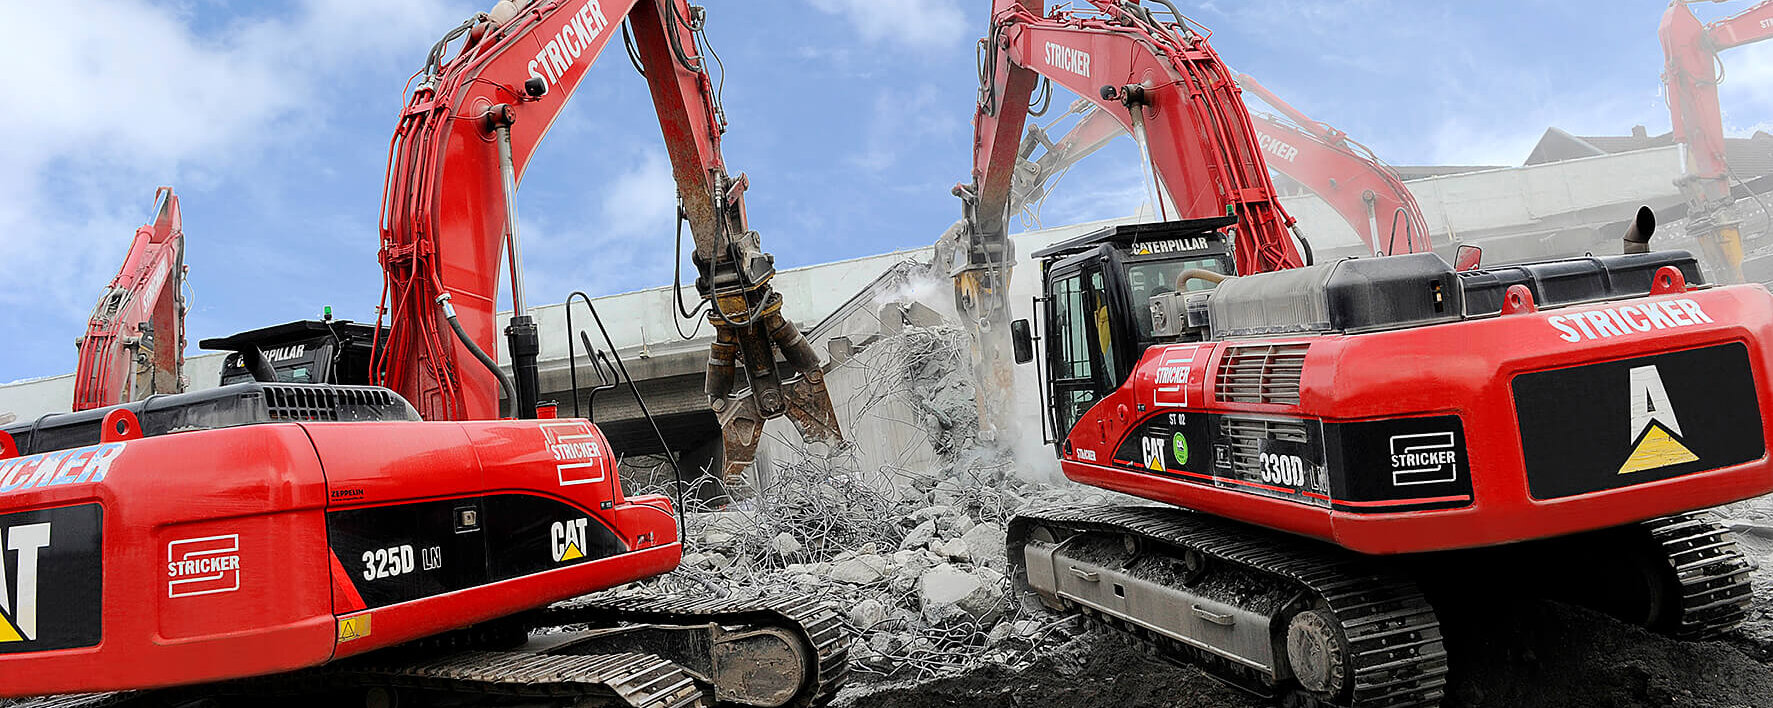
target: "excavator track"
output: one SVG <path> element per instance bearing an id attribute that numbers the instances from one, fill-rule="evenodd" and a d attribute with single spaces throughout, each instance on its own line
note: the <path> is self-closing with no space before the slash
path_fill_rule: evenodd
<path id="1" fill-rule="evenodd" d="M 1019 583 L 1027 586 L 1024 550 L 1035 526 L 1064 529 L 1066 533 L 1130 535 L 1159 544 L 1176 557 L 1188 552 L 1203 555 L 1212 564 L 1227 564 L 1291 587 L 1296 596 L 1276 618 L 1312 612 L 1329 621 L 1319 629 L 1336 637 L 1330 662 L 1338 679 L 1334 691 L 1303 690 L 1291 670 L 1277 667 L 1268 676 L 1156 627 L 1145 618 L 1123 616 L 1098 608 L 1087 608 L 1086 614 L 1132 633 L 1154 645 L 1167 660 L 1200 668 L 1216 678 L 1263 695 L 1280 696 L 1297 705 L 1397 708 L 1437 705 L 1444 694 L 1448 663 L 1436 614 L 1411 581 L 1352 553 L 1257 528 L 1174 508 L 1108 506 L 1049 510 L 1026 514 L 1013 520 L 1009 534 L 1009 556 Z M 1288 642 L 1285 631 L 1275 641 Z"/>
<path id="2" fill-rule="evenodd" d="M 792 698 L 778 705 L 790 708 L 816 708 L 830 702 L 848 679 L 848 650 L 850 638 L 840 614 L 828 604 L 807 595 L 748 599 L 706 598 L 616 598 L 579 605 L 555 607 L 544 611 L 540 620 L 543 625 L 556 627 L 577 624 L 606 624 L 614 622 L 648 625 L 672 625 L 681 626 L 710 623 L 754 628 L 765 627 L 783 630 L 796 637 L 805 657 L 811 660 L 798 690 Z"/>
<path id="3" fill-rule="evenodd" d="M 372 656 L 294 673 L 199 686 L 147 691 L 49 697 L 19 702 L 14 708 L 93 708 L 201 705 L 222 699 L 290 698 L 372 690 L 415 691 L 460 697 L 548 699 L 564 705 L 633 708 L 702 708 L 714 705 L 711 695 L 678 666 L 660 657 L 640 654 L 575 655 L 559 656 L 519 652 L 462 651 L 416 660 L 393 660 Z"/>
<path id="4" fill-rule="evenodd" d="M 1300 706 L 1399 707 L 1437 705 L 1444 694 L 1448 660 L 1436 615 L 1411 577 L 1424 566 L 1398 566 L 1319 543 L 1177 508 L 1124 506 L 1044 510 L 1026 514 L 1011 522 L 1008 551 L 1020 588 L 1035 589 L 1029 579 L 1029 547 L 1036 529 L 1044 527 L 1050 540 L 1086 537 L 1137 537 L 1144 544 L 1136 554 L 1205 557 L 1190 563 L 1194 568 L 1234 567 L 1296 588 L 1300 597 L 1272 610 L 1276 620 L 1314 607 L 1321 616 L 1305 624 L 1334 639 L 1331 663 L 1340 669 L 1339 691 L 1303 690 L 1290 667 L 1261 672 L 1166 628 L 1148 617 L 1117 611 L 1085 597 L 1062 597 L 1064 605 L 1142 640 L 1169 661 L 1195 667 L 1227 683 Z M 1751 602 L 1750 566 L 1727 529 L 1696 512 L 1660 518 L 1613 530 L 1594 540 L 1560 547 L 1562 553 L 1589 551 L 1611 558 L 1643 557 L 1652 587 L 1650 606 L 1621 617 L 1682 640 L 1711 640 L 1735 628 L 1749 614 Z M 1097 574 L 1087 563 L 1067 570 L 1080 576 Z M 1274 632 L 1276 645 L 1290 641 L 1286 631 Z"/>
<path id="5" fill-rule="evenodd" d="M 602 599 L 547 609 L 524 619 L 534 633 L 529 643 L 511 651 L 441 650 L 453 642 L 445 637 L 288 674 L 169 689 L 46 697 L 21 701 L 8 708 L 139 708 L 194 704 L 229 698 L 260 700 L 380 690 L 435 697 L 503 699 L 525 699 L 524 705 L 549 704 L 619 708 L 695 708 L 715 706 L 764 706 L 768 708 L 817 708 L 830 702 L 848 677 L 848 635 L 836 610 L 809 597 L 787 597 L 740 600 L 666 597 Z M 787 651 L 798 662 L 799 682 L 774 701 L 729 701 L 714 679 L 773 673 L 781 667 L 782 651 L 773 652 L 778 664 L 710 671 L 693 669 L 698 657 L 599 649 L 635 636 L 616 629 L 653 628 L 694 637 L 687 645 L 708 651 L 717 641 L 700 636 L 754 637 L 763 632 L 779 647 L 785 637 L 794 639 Z"/>
<path id="6" fill-rule="evenodd" d="M 1749 615 L 1752 600 L 1751 567 L 1727 528 L 1698 514 L 1690 513 L 1660 518 L 1642 523 L 1661 556 L 1665 570 L 1673 572 L 1674 591 L 1666 593 L 1658 620 L 1652 627 L 1679 639 L 1700 640 L 1715 638 L 1737 627 Z"/>

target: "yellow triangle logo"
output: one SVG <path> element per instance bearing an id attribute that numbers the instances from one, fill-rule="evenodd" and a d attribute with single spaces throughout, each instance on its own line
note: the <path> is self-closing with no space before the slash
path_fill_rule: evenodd
<path id="1" fill-rule="evenodd" d="M 566 549 L 561 556 L 560 562 L 584 558 L 584 554 L 578 548 L 575 543 L 569 543 Z"/>
<path id="2" fill-rule="evenodd" d="M 4 617 L 0 615 L 0 643 L 20 642 L 25 640 L 21 633 Z"/>
<path id="3" fill-rule="evenodd" d="M 1673 465 L 1697 461 L 1699 458 L 1667 432 L 1660 423 L 1654 421 L 1618 473 L 1623 474 L 1661 468 Z"/>

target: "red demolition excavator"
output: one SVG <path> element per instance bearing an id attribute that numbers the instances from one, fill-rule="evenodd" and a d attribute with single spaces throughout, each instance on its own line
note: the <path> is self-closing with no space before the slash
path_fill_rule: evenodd
<path id="1" fill-rule="evenodd" d="M 1773 38 L 1773 2 L 1762 2 L 1732 16 L 1703 25 L 1687 6 L 1700 0 L 1674 0 L 1662 17 L 1658 31 L 1666 62 L 1663 76 L 1675 140 L 1685 146 L 1684 156 L 1686 173 L 1678 183 L 1688 201 L 1688 234 L 1699 240 L 1709 259 L 1721 269 L 1723 279 L 1741 283 L 1743 252 L 1739 222 L 1732 207 L 1736 199 L 1730 182 L 1741 182 L 1728 166 L 1718 87 L 1723 78 L 1718 52 Z"/>
<path id="2" fill-rule="evenodd" d="M 837 613 L 807 599 L 586 601 L 540 611 L 551 603 L 667 573 L 681 558 L 680 521 L 665 496 L 624 496 L 609 443 L 587 419 L 548 419 L 535 402 L 536 332 L 522 290 L 514 190 L 529 158 L 592 62 L 627 23 L 631 53 L 651 89 L 696 247 L 699 285 L 720 335 L 710 361 L 709 391 L 741 455 L 765 418 L 789 414 L 816 438 L 838 436 L 814 354 L 780 312 L 781 298 L 768 287 L 773 265 L 744 221 L 745 177 L 729 178 L 718 149 L 725 122 L 702 49 L 704 10 L 679 0 L 503 1 L 444 36 L 419 73 L 392 146 L 381 234 L 388 323 L 374 331 L 370 358 L 331 361 L 370 385 L 288 383 L 262 344 L 290 328 L 271 328 L 215 342 L 236 351 L 251 382 L 17 423 L 0 438 L 0 696 L 157 689 L 49 702 L 59 705 L 184 705 L 271 694 L 376 705 L 524 701 L 526 705 L 697 706 L 811 706 L 827 702 L 846 675 L 846 640 Z M 491 360 L 501 250 L 511 262 L 513 382 Z M 511 413 L 500 419 L 501 387 Z"/>
<path id="3" fill-rule="evenodd" d="M 137 229 L 121 268 L 95 306 L 85 335 L 76 342 L 79 351 L 72 407 L 77 412 L 139 400 L 150 395 L 177 393 L 184 391 L 183 364 L 185 302 L 183 288 L 186 271 L 183 261 L 185 244 L 178 198 L 168 186 L 157 189 L 153 219 Z"/>
<path id="4" fill-rule="evenodd" d="M 1158 7 L 1108 0 L 1049 11 L 1037 0 L 995 0 L 977 115 L 973 182 L 961 192 L 981 272 L 1005 273 L 1003 224 L 1019 138 L 1037 75 L 1085 96 L 1131 131 L 1151 160 L 1154 193 L 1168 191 L 1169 221 L 1110 227 L 1039 251 L 1043 283 L 1040 312 L 1047 418 L 1064 474 L 1077 482 L 1147 498 L 1159 505 L 1056 508 L 1022 514 L 1009 527 L 1009 553 L 1017 582 L 1053 607 L 1077 609 L 1147 639 L 1168 656 L 1292 705 L 1432 706 L 1442 699 L 1450 660 L 1432 598 L 1447 587 L 1572 598 L 1682 638 L 1709 638 L 1737 624 L 1749 610 L 1748 564 L 1724 528 L 1688 512 L 1773 491 L 1767 451 L 1773 297 L 1761 286 L 1707 287 L 1686 252 L 1648 252 L 1654 217 L 1642 209 L 1619 255 L 1457 271 L 1432 252 L 1304 264 L 1274 192 L 1237 83 L 1209 45 L 1207 32 L 1161 0 Z M 1033 360 L 1035 337 L 1027 320 L 1007 327 L 1016 360 Z"/>

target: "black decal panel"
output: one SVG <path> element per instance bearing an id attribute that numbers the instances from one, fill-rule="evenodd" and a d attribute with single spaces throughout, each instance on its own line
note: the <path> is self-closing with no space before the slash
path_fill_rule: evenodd
<path id="1" fill-rule="evenodd" d="M 523 494 L 506 494 L 331 511 L 327 516 L 332 550 L 369 608 L 377 608 L 616 555 L 626 550 L 618 538 L 593 514 L 555 499 Z"/>
<path id="2" fill-rule="evenodd" d="M 486 547 L 478 529 L 458 534 L 454 528 L 458 507 L 478 509 L 481 499 L 454 499 L 332 511 L 327 514 L 330 546 L 370 609 L 476 586 L 486 582 Z"/>
<path id="3" fill-rule="evenodd" d="M 1464 507 L 1472 502 L 1472 484 L 1463 427 L 1458 417 L 1449 415 L 1326 425 L 1331 458 L 1341 461 L 1331 469 L 1337 508 L 1370 513 Z"/>
<path id="4" fill-rule="evenodd" d="M 1377 513 L 1457 508 L 1472 504 L 1472 485 L 1461 419 L 1454 415 L 1349 423 L 1329 423 L 1308 419 L 1200 413 L 1162 413 L 1142 421 L 1117 449 L 1111 465 L 1124 470 L 1170 477 L 1181 481 L 1348 512 Z"/>
<path id="5" fill-rule="evenodd" d="M 1180 412 L 1159 414 L 1143 421 L 1119 446 L 1112 461 L 1115 467 L 1177 478 L 1183 481 L 1318 506 L 1329 505 L 1329 489 L 1324 473 L 1321 422 L 1313 420 L 1271 418 Z"/>
<path id="6" fill-rule="evenodd" d="M 82 505 L 0 515 L 0 601 L 0 654 L 55 650 L 95 646 L 101 642 L 102 562 L 102 508 L 97 504 Z"/>
<path id="7" fill-rule="evenodd" d="M 1745 463 L 1762 457 L 1766 451 L 1755 384 L 1746 347 L 1739 342 L 1686 351 L 1521 375 L 1512 380 L 1529 488 L 1534 499 L 1553 499 L 1621 487 Z"/>
<path id="8" fill-rule="evenodd" d="M 496 581 L 616 555 L 626 550 L 620 539 L 594 515 L 550 499 L 519 495 L 504 495 L 488 498 L 487 544 L 492 550 L 489 556 L 491 578 Z"/>
<path id="9" fill-rule="evenodd" d="M 1121 467 L 1135 467 L 1153 473 L 1200 477 L 1210 477 L 1213 473 L 1213 463 L 1209 433 L 1210 415 L 1205 413 L 1162 413 L 1145 420 L 1124 440 L 1114 456 L 1114 465 Z"/>

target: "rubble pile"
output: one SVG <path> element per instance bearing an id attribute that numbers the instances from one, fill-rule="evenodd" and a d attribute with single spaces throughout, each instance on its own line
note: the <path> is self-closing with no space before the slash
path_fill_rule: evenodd
<path id="1" fill-rule="evenodd" d="M 1060 501 L 1054 490 L 1000 490 L 980 487 L 967 492 L 942 484 L 906 488 L 898 498 L 791 473 L 778 476 L 772 491 L 811 491 L 804 503 L 776 505 L 783 497 L 767 493 L 745 509 L 690 514 L 689 549 L 683 564 L 732 592 L 796 592 L 820 595 L 842 609 L 857 640 L 850 654 L 856 670 L 894 677 L 932 677 L 981 662 L 1010 662 L 1053 632 L 1069 637 L 1061 618 L 1026 613 L 1009 598 L 1003 521 L 1024 504 Z"/>
<path id="2" fill-rule="evenodd" d="M 871 345 L 868 358 L 858 362 L 857 415 L 877 415 L 886 400 L 908 404 L 916 419 L 905 422 L 920 431 L 941 465 L 936 469 L 907 469 L 888 464 L 868 470 L 854 454 L 843 452 L 774 463 L 761 477 L 756 497 L 717 508 L 689 499 L 683 570 L 642 587 L 676 590 L 705 588 L 723 594 L 811 593 L 842 607 L 856 641 L 850 653 L 855 671 L 885 678 L 927 679 L 984 663 L 1011 664 L 1026 660 L 1036 646 L 1051 639 L 1066 640 L 1082 629 L 1081 622 L 1019 607 L 1009 596 L 1004 524 L 1017 511 L 1029 505 L 1106 503 L 1109 493 L 1026 480 L 1017 474 L 1007 451 L 980 441 L 964 333 L 950 326 L 908 328 Z"/>

